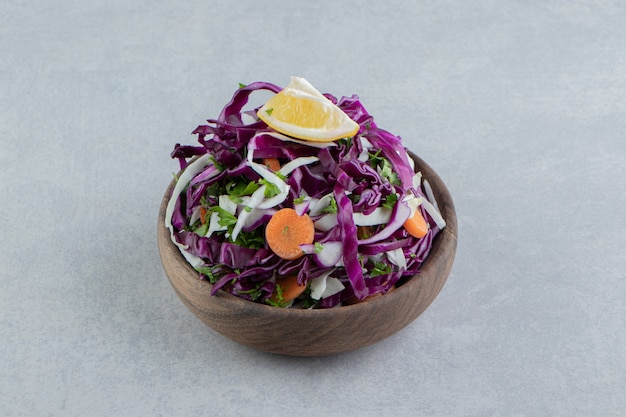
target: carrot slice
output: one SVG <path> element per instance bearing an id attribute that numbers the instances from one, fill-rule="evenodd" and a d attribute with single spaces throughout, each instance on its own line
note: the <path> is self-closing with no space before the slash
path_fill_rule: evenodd
<path id="1" fill-rule="evenodd" d="M 279 210 L 275 213 L 267 224 L 265 234 L 266 240 L 270 248 L 275 254 L 284 259 L 289 260 L 297 259 L 303 255 L 300 245 L 313 243 L 314 235 L 314 226 L 313 222 L 307 214 L 300 216 L 293 208 L 284 208 Z"/>
<path id="2" fill-rule="evenodd" d="M 206 224 L 207 220 L 206 218 L 207 210 L 205 207 L 201 207 L 200 210 L 200 218 L 201 224 Z"/>
<path id="3" fill-rule="evenodd" d="M 296 274 L 291 276 L 278 277 L 276 280 L 276 286 L 281 288 L 282 301 L 279 296 L 276 287 L 272 295 L 272 300 L 275 302 L 289 302 L 295 299 L 303 293 L 306 289 L 308 285 L 299 285 Z"/>
<path id="4" fill-rule="evenodd" d="M 280 170 L 281 166 L 279 160 L 276 158 L 263 158 L 263 164 L 267 166 L 271 171 L 275 172 Z"/>
<path id="5" fill-rule="evenodd" d="M 407 231 L 408 233 L 417 238 L 422 238 L 427 234 L 428 230 L 428 226 L 426 221 L 418 208 L 413 216 L 406 220 L 403 226 Z"/>

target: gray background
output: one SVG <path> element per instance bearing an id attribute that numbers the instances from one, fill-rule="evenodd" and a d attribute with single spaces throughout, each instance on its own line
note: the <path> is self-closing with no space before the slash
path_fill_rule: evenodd
<path id="1" fill-rule="evenodd" d="M 271 416 L 416 416 L 618 416 L 626 407 L 626 305 L 626 215 L 626 5 L 617 1 L 386 1 L 218 1 L 3 1 L 0 7 L 0 237 L 0 415 L 7 416 Z M 290 358 L 261 353 L 222 338 L 192 316 L 175 296 L 160 265 L 156 244 L 156 219 L 161 197 L 178 164 L 168 157 L 175 142 L 196 143 L 190 132 L 207 118 L 215 117 L 240 83 L 262 80 L 285 86 L 290 75 L 302 75 L 322 91 L 340 96 L 357 93 L 380 126 L 397 134 L 439 172 L 454 196 L 459 220 L 458 254 L 450 279 L 431 307 L 411 325 L 387 340 L 355 352 L 324 358 Z"/>

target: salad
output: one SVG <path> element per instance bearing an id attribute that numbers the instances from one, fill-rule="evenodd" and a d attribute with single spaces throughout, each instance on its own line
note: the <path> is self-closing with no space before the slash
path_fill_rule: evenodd
<path id="1" fill-rule="evenodd" d="M 218 117 L 194 129 L 199 145 L 175 145 L 171 158 L 179 159 L 180 169 L 166 209 L 166 223 L 173 241 L 201 278 L 213 284 L 212 295 L 222 290 L 247 300 L 280 307 L 303 308 L 329 308 L 358 302 L 393 290 L 398 283 L 415 275 L 430 251 L 432 240 L 445 224 L 428 183 L 415 169 L 414 162 L 398 137 L 378 127 L 357 96 L 337 98 L 329 94 L 321 94 L 303 78 L 293 77 L 286 89 L 264 81 L 240 86 Z M 251 94 L 261 89 L 276 93 L 260 108 L 244 110 Z"/>

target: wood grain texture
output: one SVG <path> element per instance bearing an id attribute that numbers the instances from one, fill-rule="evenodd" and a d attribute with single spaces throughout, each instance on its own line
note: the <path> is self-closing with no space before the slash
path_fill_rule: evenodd
<path id="1" fill-rule="evenodd" d="M 435 299 L 445 283 L 453 265 L 457 242 L 457 221 L 453 201 L 444 183 L 432 168 L 414 154 L 409 152 L 416 163 L 416 170 L 421 170 L 424 178 L 428 180 L 447 225 L 435 238 L 430 254 L 422 265 L 421 272 L 393 291 L 362 303 L 330 309 L 306 310 L 277 308 L 244 300 L 220 290 L 214 297 L 210 295 L 212 284 L 199 279 L 199 275 L 185 260 L 171 240 L 169 232 L 164 223 L 166 205 L 173 188 L 173 182 L 168 188 L 163 198 L 158 217 L 157 236 L 159 250 L 163 266 L 171 284 L 179 298 L 190 311 L 215 331 L 239 343 L 268 352 L 297 356 L 321 356 L 354 350 L 380 341 L 399 331 L 417 318 Z"/>

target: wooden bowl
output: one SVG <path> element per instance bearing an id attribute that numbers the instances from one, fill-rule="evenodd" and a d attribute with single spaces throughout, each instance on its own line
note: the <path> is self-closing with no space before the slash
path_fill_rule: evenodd
<path id="1" fill-rule="evenodd" d="M 453 201 L 444 183 L 432 168 L 414 154 L 409 152 L 416 164 L 416 170 L 421 170 L 424 178 L 429 182 L 447 226 L 435 237 L 430 254 L 422 264 L 420 272 L 389 293 L 357 304 L 327 309 L 304 310 L 278 308 L 245 300 L 220 290 L 215 296 L 210 295 L 212 284 L 199 278 L 199 274 L 188 264 L 170 238 L 169 230 L 165 226 L 165 210 L 174 185 L 172 181 L 163 198 L 158 219 L 158 245 L 162 263 L 171 284 L 179 298 L 190 311 L 215 331 L 241 344 L 272 353 L 296 356 L 318 356 L 350 351 L 373 344 L 390 336 L 414 321 L 435 299 L 446 281 L 452 267 L 456 251 L 457 239 L 457 221 Z"/>

